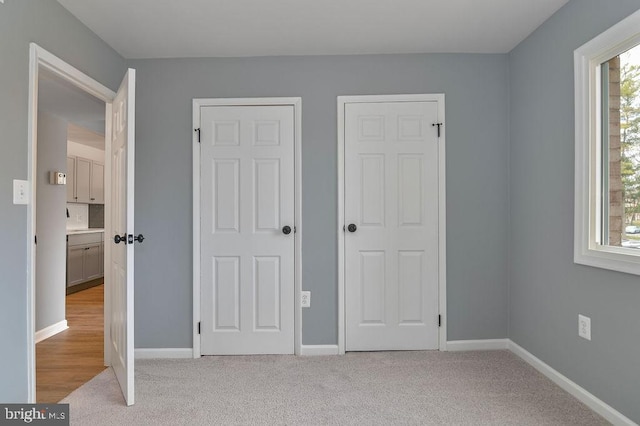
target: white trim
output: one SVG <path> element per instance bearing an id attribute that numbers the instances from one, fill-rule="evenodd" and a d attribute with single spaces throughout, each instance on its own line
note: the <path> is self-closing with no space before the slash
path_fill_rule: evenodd
<path id="1" fill-rule="evenodd" d="M 146 359 L 184 359 L 193 358 L 193 350 L 190 348 L 135 348 L 135 360 Z"/>
<path id="2" fill-rule="evenodd" d="M 316 356 L 335 355 L 339 355 L 339 350 L 338 345 L 302 345 L 300 351 L 299 355 L 304 356 Z"/>
<path id="3" fill-rule="evenodd" d="M 584 404 L 607 420 L 615 425 L 635 425 L 637 424 L 586 390 L 557 371 L 511 340 L 509 340 L 508 349 L 533 367 Z"/>
<path id="4" fill-rule="evenodd" d="M 68 324 L 66 319 L 40 330 L 36 331 L 35 336 L 35 342 L 36 344 L 57 334 L 68 329 Z"/>
<path id="5" fill-rule="evenodd" d="M 294 189 L 294 218 L 296 230 L 294 237 L 295 252 L 294 261 L 294 353 L 300 356 L 302 343 L 302 309 L 300 305 L 300 297 L 302 289 L 302 167 L 302 109 L 302 99 L 298 97 L 276 97 L 272 98 L 193 98 L 193 129 L 198 129 L 200 125 L 200 108 L 206 106 L 253 106 L 290 105 L 294 107 L 294 174 L 295 178 Z M 200 258 L 200 145 L 197 132 L 194 131 L 192 142 L 193 150 L 193 185 L 192 189 L 193 205 L 193 335 L 193 357 L 198 359 L 201 355 L 200 338 L 198 331 L 198 324 L 201 318 L 200 297 L 201 290 L 200 271 L 201 267 Z"/>
<path id="6" fill-rule="evenodd" d="M 601 63 L 619 54 L 640 43 L 640 10 L 628 17 L 574 51 L 575 131 L 574 257 L 575 263 L 640 275 L 640 253 L 637 249 L 609 246 L 600 242 L 600 231 L 599 196 L 601 192 L 599 135 L 600 117 L 599 87 L 600 73 L 599 67 Z"/>
<path id="7" fill-rule="evenodd" d="M 198 138 L 199 136 L 195 129 L 200 128 L 200 112 L 201 104 L 197 99 L 193 99 L 193 118 L 192 127 L 194 131 L 192 135 L 192 199 L 193 203 L 192 214 L 193 238 L 193 245 L 192 249 L 193 257 L 193 268 L 192 277 L 193 281 L 192 310 L 193 314 L 192 333 L 193 358 L 199 358 L 201 355 L 199 325 L 201 316 L 200 311 L 201 279 L 200 281 L 201 272 L 200 259 L 201 255 L 200 244 L 200 157 L 200 144 Z"/>
<path id="8" fill-rule="evenodd" d="M 495 350 L 504 350 L 508 349 L 509 339 L 496 339 L 474 340 L 447 341 L 447 351 L 472 351 Z"/>
<path id="9" fill-rule="evenodd" d="M 338 227 L 337 231 L 338 247 L 338 340 L 339 354 L 345 354 L 345 278 L 344 241 L 344 170 L 345 166 L 344 151 L 345 146 L 344 133 L 345 122 L 344 117 L 346 104 L 361 102 L 365 103 L 380 102 L 413 102 L 436 101 L 438 105 L 438 121 L 445 123 L 441 128 L 441 135 L 438 142 L 438 203 L 439 207 L 438 222 L 438 297 L 439 313 L 441 317 L 441 326 L 439 330 L 439 350 L 443 351 L 447 350 L 446 280 L 446 145 L 445 94 L 410 94 L 406 95 L 338 96 L 337 138 L 338 194 Z"/>
<path id="10" fill-rule="evenodd" d="M 44 69 L 106 103 L 106 126 L 109 127 L 111 122 L 109 107 L 115 95 L 113 91 L 34 43 L 29 44 L 29 87 L 27 131 L 28 145 L 28 178 L 30 182 L 30 188 L 27 209 L 27 295 L 26 319 L 27 349 L 27 400 L 32 403 L 36 403 L 35 352 L 35 246 L 34 242 L 36 225 L 36 186 L 37 134 L 38 84 L 39 70 Z M 105 320 L 108 315 L 106 309 L 109 305 L 108 296 L 108 275 L 105 275 Z M 105 343 L 109 338 L 109 328 L 105 326 Z M 105 194 L 105 206 L 110 204 L 109 196 Z M 105 360 L 109 359 L 109 352 L 105 351 Z M 109 229 L 105 229 L 106 235 L 111 235 Z M 109 167 L 105 164 L 105 173 Z"/>

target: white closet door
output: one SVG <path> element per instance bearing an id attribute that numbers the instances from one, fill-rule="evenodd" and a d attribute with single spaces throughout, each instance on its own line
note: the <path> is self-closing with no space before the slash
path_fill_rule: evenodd
<path id="1" fill-rule="evenodd" d="M 208 106 L 201 108 L 201 354 L 293 354 L 294 348 L 294 106 Z"/>
<path id="2" fill-rule="evenodd" d="M 346 351 L 438 349 L 438 131 L 432 124 L 438 122 L 438 103 L 433 102 L 403 102 L 347 103 L 345 109 L 345 220 L 347 225 L 345 244 Z"/>

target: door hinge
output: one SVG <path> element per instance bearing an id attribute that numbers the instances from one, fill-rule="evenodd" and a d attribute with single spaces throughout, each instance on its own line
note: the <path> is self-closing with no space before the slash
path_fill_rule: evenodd
<path id="1" fill-rule="evenodd" d="M 34 236 L 34 241 L 37 246 L 37 236 Z M 67 240 L 68 242 L 68 239 Z"/>
<path id="2" fill-rule="evenodd" d="M 437 126 L 437 133 L 438 139 L 441 135 L 441 126 L 443 126 L 443 123 L 439 122 L 437 123 L 433 123 L 432 126 L 433 127 Z"/>
<path id="3" fill-rule="evenodd" d="M 441 327 L 441 315 L 438 315 L 438 327 Z"/>
<path id="4" fill-rule="evenodd" d="M 201 322 L 198 322 L 198 334 L 201 334 Z"/>
<path id="5" fill-rule="evenodd" d="M 202 129 L 198 128 L 193 131 L 197 132 L 198 136 L 198 143 L 202 142 L 201 141 L 201 130 Z"/>

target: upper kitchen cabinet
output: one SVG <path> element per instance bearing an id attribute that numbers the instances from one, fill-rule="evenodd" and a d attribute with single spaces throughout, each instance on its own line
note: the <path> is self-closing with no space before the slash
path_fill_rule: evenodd
<path id="1" fill-rule="evenodd" d="M 90 203 L 97 204 L 104 204 L 104 164 L 94 161 L 92 163 L 90 195 Z"/>
<path id="2" fill-rule="evenodd" d="M 104 204 L 105 198 L 104 194 L 105 148 L 104 122 L 91 122 L 88 127 L 82 127 L 70 122 L 67 129 L 67 201 L 71 203 L 96 204 Z M 95 120 L 104 120 L 104 103 L 102 108 L 95 112 Z"/>
<path id="3" fill-rule="evenodd" d="M 67 195 L 67 202 L 76 202 L 75 195 L 75 187 L 76 165 L 76 158 L 67 156 L 67 161 L 66 185 Z"/>
<path id="4" fill-rule="evenodd" d="M 104 164 L 100 162 L 79 157 L 67 156 L 67 201 L 70 202 L 92 204 L 104 204 Z"/>

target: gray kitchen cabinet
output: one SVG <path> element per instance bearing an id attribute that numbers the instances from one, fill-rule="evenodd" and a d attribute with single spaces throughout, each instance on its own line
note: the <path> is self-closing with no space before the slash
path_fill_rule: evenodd
<path id="1" fill-rule="evenodd" d="M 91 185 L 90 181 L 91 177 L 91 170 L 92 164 L 90 160 L 78 157 L 76 159 L 76 176 L 75 180 L 76 192 L 75 198 L 77 203 L 90 203 L 90 193 Z"/>
<path id="2" fill-rule="evenodd" d="M 66 185 L 67 198 L 67 202 L 73 203 L 77 202 L 75 192 L 76 168 L 76 157 L 68 156 L 67 159 Z"/>
<path id="3" fill-rule="evenodd" d="M 67 287 L 71 287 L 89 281 L 99 278 L 103 276 L 103 265 L 104 261 L 103 250 L 103 232 L 91 232 L 93 233 L 74 234 L 68 235 L 67 252 Z"/>
<path id="4" fill-rule="evenodd" d="M 87 159 L 81 157 L 67 156 L 67 201 L 70 202 L 90 204 L 104 204 L 104 164 L 100 162 Z"/>
<path id="5" fill-rule="evenodd" d="M 84 269 L 85 245 L 78 245 L 76 246 L 68 246 L 67 253 L 67 287 L 79 284 L 85 281 L 84 274 Z"/>

